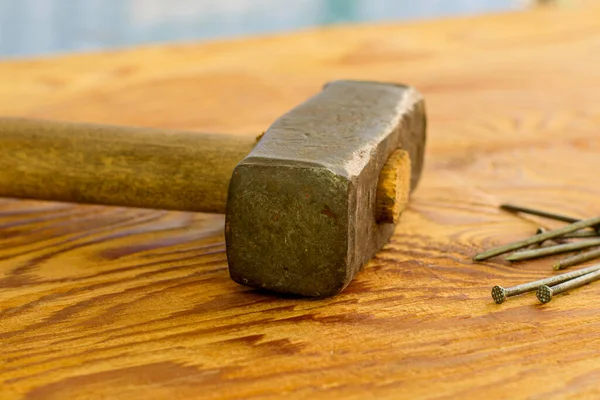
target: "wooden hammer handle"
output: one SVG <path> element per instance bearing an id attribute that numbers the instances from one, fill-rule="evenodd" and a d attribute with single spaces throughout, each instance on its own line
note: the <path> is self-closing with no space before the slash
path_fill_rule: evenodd
<path id="1" fill-rule="evenodd" d="M 46 200 L 189 211 L 224 213 L 229 182 L 234 168 L 250 151 L 255 143 L 254 138 L 192 132 L 55 122 L 13 118 L 0 118 L 0 196 Z"/>

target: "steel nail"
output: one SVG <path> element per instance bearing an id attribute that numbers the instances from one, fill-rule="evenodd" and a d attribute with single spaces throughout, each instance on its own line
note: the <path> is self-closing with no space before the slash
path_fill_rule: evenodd
<path id="1" fill-rule="evenodd" d="M 555 238 L 578 230 L 600 224 L 600 217 L 595 217 L 593 218 L 573 223 L 561 228 L 544 233 L 533 236 L 526 239 L 491 249 L 478 254 L 473 259 L 476 261 L 480 261 L 528 246 L 535 243 L 539 243 L 549 239 Z"/>
<path id="2" fill-rule="evenodd" d="M 501 209 L 512 212 L 519 212 L 543 217 L 551 219 L 556 220 L 572 223 L 579 222 L 580 219 L 575 218 L 558 214 L 547 212 L 540 210 L 518 206 L 510 204 L 501 204 L 500 207 Z"/>
<path id="3" fill-rule="evenodd" d="M 542 285 L 537 289 L 536 296 L 540 302 L 547 303 L 551 301 L 554 295 L 559 294 L 571 289 L 577 288 L 597 280 L 600 280 L 600 270 L 598 270 L 571 280 L 569 280 L 554 286 L 551 286 L 547 284 Z"/>
<path id="4" fill-rule="evenodd" d="M 560 237 L 562 239 L 570 239 L 583 238 L 587 238 L 600 237 L 599 233 L 595 231 L 578 231 L 568 234 L 566 234 Z"/>
<path id="5" fill-rule="evenodd" d="M 576 242 L 545 247 L 532 250 L 526 250 L 514 253 L 504 258 L 510 261 L 518 261 L 541 257 L 550 255 L 554 255 L 596 246 L 600 246 L 600 237 L 599 239 L 595 239 Z"/>
<path id="6" fill-rule="evenodd" d="M 600 258 L 600 247 L 587 252 L 567 257 L 555 263 L 553 267 L 555 270 L 559 270 L 588 261 Z"/>
<path id="7" fill-rule="evenodd" d="M 492 297 L 497 304 L 501 304 L 509 297 L 535 290 L 542 285 L 553 285 L 570 280 L 595 271 L 600 271 L 600 264 L 570 272 L 531 282 L 507 288 L 503 288 L 502 286 L 494 286 L 491 291 Z"/>

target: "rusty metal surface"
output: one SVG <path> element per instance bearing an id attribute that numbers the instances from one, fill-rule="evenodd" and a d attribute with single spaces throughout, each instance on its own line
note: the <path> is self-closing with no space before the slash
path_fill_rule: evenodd
<path id="1" fill-rule="evenodd" d="M 360 269 L 389 239 L 394 229 L 394 224 L 377 224 L 374 217 L 375 193 L 380 171 L 391 152 L 400 146 L 410 153 L 412 164 L 411 186 L 416 187 L 422 169 L 425 140 L 425 113 L 422 98 L 414 89 L 400 85 L 353 81 L 337 81 L 326 85 L 323 91 L 278 119 L 269 129 L 256 147 L 234 170 L 229 190 L 226 218 L 227 251 L 231 277 L 239 283 L 278 292 L 318 297 L 332 295 L 342 290 Z"/>

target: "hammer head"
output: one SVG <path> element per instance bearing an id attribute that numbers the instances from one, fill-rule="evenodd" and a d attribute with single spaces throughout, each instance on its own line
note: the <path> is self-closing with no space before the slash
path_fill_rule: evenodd
<path id="1" fill-rule="evenodd" d="M 333 295 L 344 289 L 363 265 L 389 240 L 396 226 L 392 223 L 378 223 L 375 217 L 376 190 L 380 173 L 390 154 L 399 148 L 406 150 L 411 158 L 411 191 L 416 186 L 422 170 L 426 123 L 423 99 L 415 89 L 401 85 L 356 81 L 336 81 L 326 85 L 323 91 L 276 120 L 254 149 L 235 169 L 229 186 L 225 230 L 230 276 L 238 283 L 277 292 L 316 297 Z"/>

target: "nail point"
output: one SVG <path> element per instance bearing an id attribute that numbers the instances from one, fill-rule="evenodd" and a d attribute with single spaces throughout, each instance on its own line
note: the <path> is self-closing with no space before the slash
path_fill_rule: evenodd
<path id="1" fill-rule="evenodd" d="M 553 265 L 553 269 L 557 271 L 562 269 L 562 266 L 560 262 L 558 262 Z"/>

